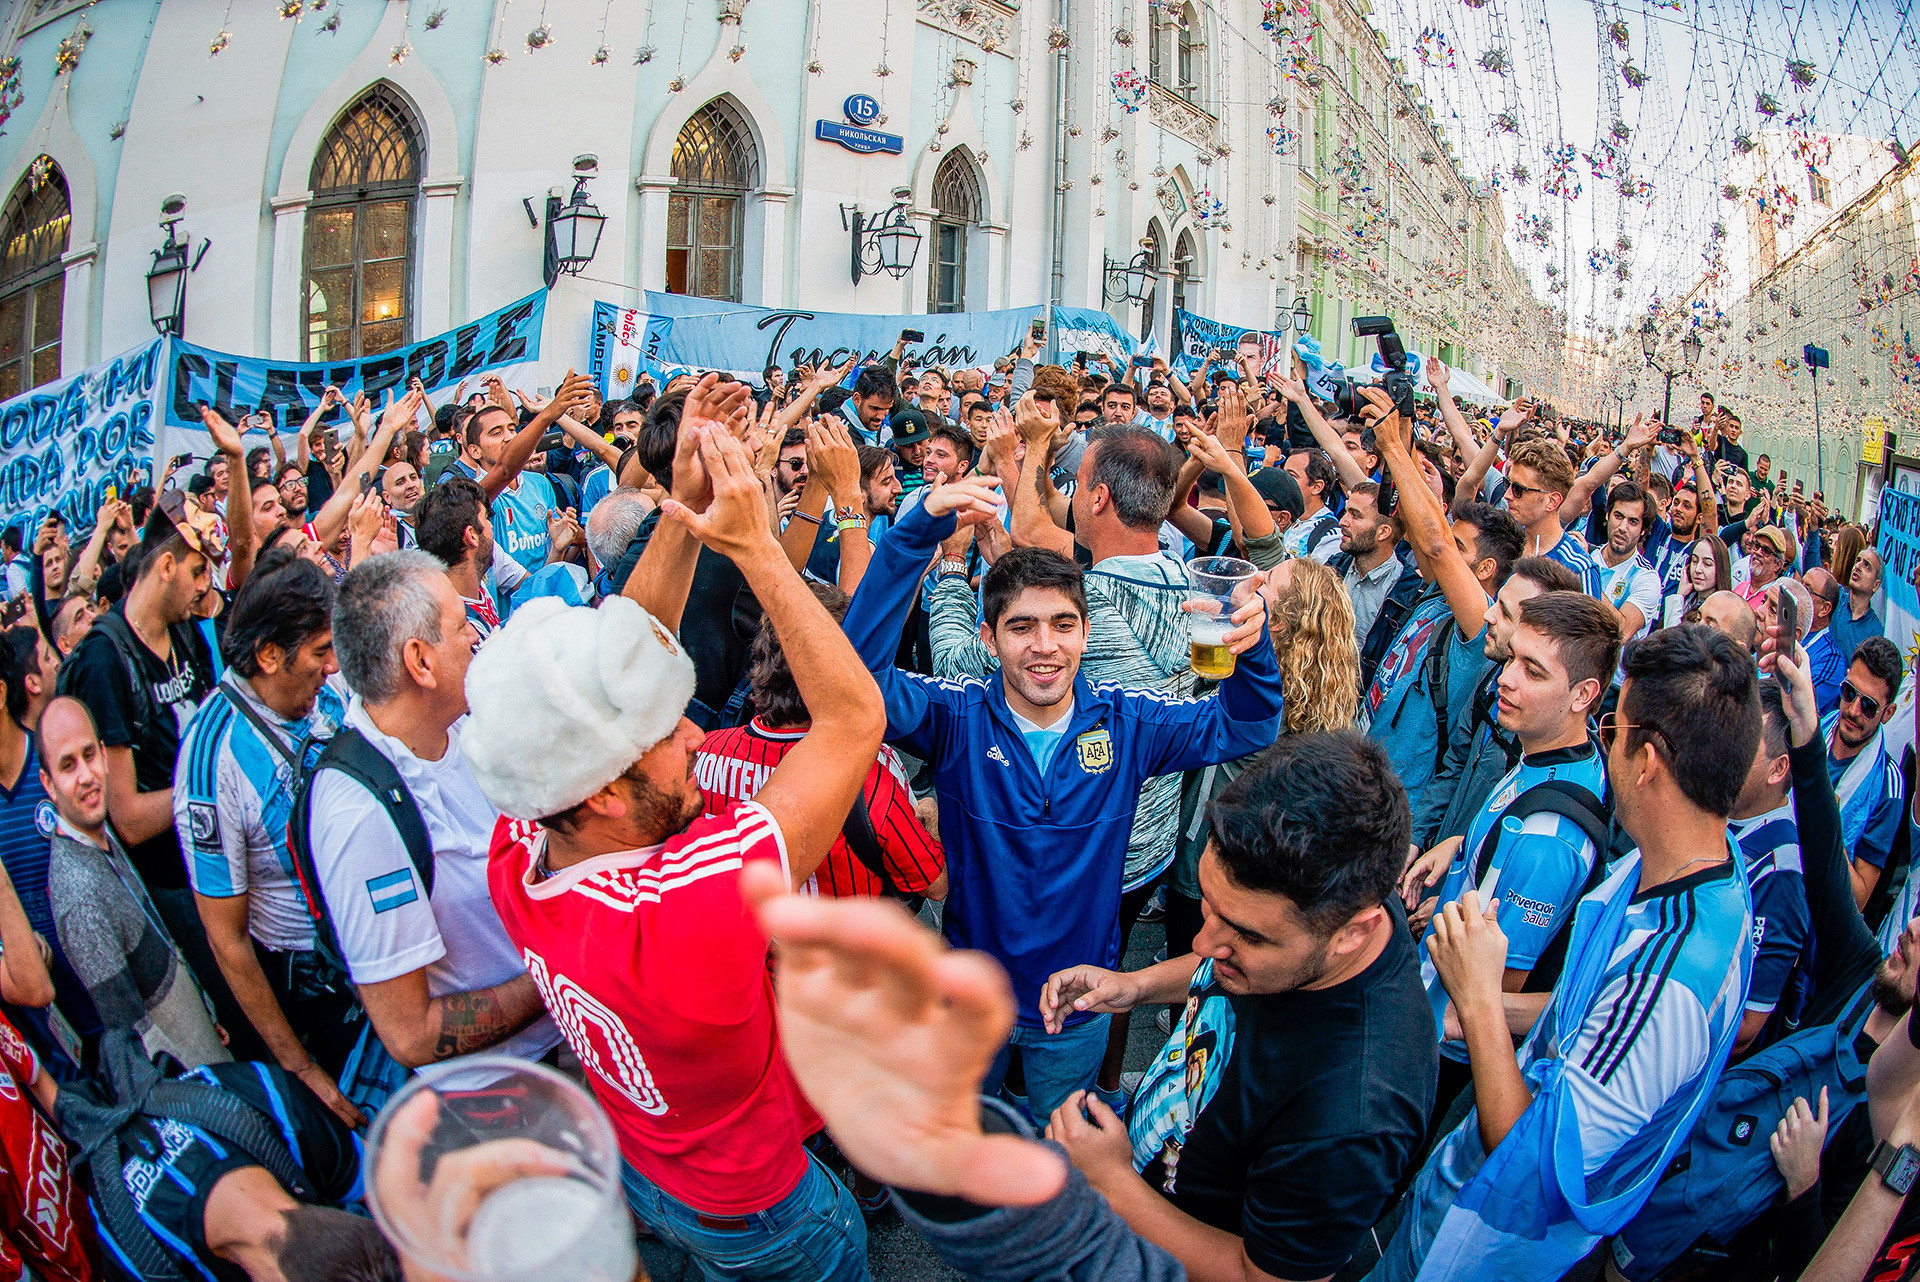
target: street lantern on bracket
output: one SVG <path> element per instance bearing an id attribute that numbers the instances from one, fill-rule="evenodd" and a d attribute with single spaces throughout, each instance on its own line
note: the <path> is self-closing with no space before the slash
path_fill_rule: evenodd
<path id="1" fill-rule="evenodd" d="M 1658 337 L 1652 317 L 1643 319 L 1640 334 L 1643 355 L 1647 365 L 1665 378 L 1664 403 L 1662 422 L 1671 426 L 1671 389 L 1673 380 L 1681 371 L 1668 369 L 1658 364 L 1654 359 L 1658 346 Z M 1686 372 L 1691 372 L 1697 364 L 1704 346 L 1697 330 L 1690 330 L 1680 344 Z"/>
<path id="2" fill-rule="evenodd" d="M 546 201 L 546 228 L 543 259 L 543 283 L 550 290 L 562 274 L 579 274 L 595 257 L 606 218 L 587 198 L 586 183 L 597 175 L 597 158 L 589 153 L 574 158 L 573 167 L 574 189 L 564 204 L 557 192 L 550 192 Z M 531 223 L 537 228 L 540 224 L 531 204 L 531 198 L 525 198 L 524 203 Z"/>
<path id="3" fill-rule="evenodd" d="M 1312 322 L 1312 315 L 1306 296 L 1296 296 L 1292 311 L 1293 327 L 1297 332 L 1304 333 L 1310 329 Z"/>
<path id="4" fill-rule="evenodd" d="M 1142 303 L 1147 299 L 1155 269 L 1152 259 L 1153 240 L 1141 239 L 1139 252 L 1125 265 L 1117 264 L 1109 257 L 1104 257 L 1103 304 L 1122 300 L 1133 303 Z"/>
<path id="5" fill-rule="evenodd" d="M 197 268 L 211 242 L 203 239 L 198 256 L 191 255 L 191 236 L 183 238 L 178 234 L 178 225 L 186 209 L 185 196 L 176 193 L 163 200 L 161 225 L 168 234 L 165 243 L 153 252 L 153 262 L 147 274 L 151 320 L 158 334 L 179 336 L 183 331 L 187 276 Z"/>
<path id="6" fill-rule="evenodd" d="M 843 225 L 851 231 L 850 267 L 852 280 L 856 286 L 863 277 L 884 273 L 899 280 L 912 271 L 923 235 L 910 221 L 908 211 L 911 189 L 901 186 L 893 190 L 894 204 L 882 214 L 870 217 L 856 207 L 842 205 Z"/>

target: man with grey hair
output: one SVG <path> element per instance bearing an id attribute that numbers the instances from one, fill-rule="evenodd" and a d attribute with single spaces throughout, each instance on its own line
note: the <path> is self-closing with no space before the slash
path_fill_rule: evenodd
<path id="1" fill-rule="evenodd" d="M 621 486 L 603 497 L 590 511 L 585 530 L 585 541 L 592 560 L 591 568 L 598 594 L 603 597 L 617 595 L 619 589 L 607 581 L 608 574 L 620 561 L 636 538 L 647 516 L 654 510 L 655 504 L 642 490 L 631 486 Z"/>
<path id="2" fill-rule="evenodd" d="M 458 723 L 468 710 L 464 678 L 479 638 L 442 562 L 424 551 L 394 551 L 355 566 L 340 585 L 333 614 L 334 652 L 352 696 L 335 745 L 369 747 L 392 768 L 406 802 L 391 809 L 368 785 L 342 769 L 318 769 L 308 801 L 310 850 L 344 960 L 375 1033 L 393 1059 L 408 1069 L 489 1048 L 536 1059 L 559 1043 L 559 1035 L 490 901 L 486 877 L 489 847 L 499 813 L 484 798 L 460 749 Z M 425 885 L 403 834 L 416 818 L 431 851 L 432 886 Z"/>

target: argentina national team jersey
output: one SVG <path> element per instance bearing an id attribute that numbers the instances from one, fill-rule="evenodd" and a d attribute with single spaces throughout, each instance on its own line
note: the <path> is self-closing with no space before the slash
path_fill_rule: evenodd
<path id="1" fill-rule="evenodd" d="M 546 562 L 549 543 L 547 515 L 557 504 L 550 480 L 536 472 L 523 472 L 494 499 L 492 513 L 496 538 L 520 565 L 537 568 Z"/>
<path id="2" fill-rule="evenodd" d="M 1562 979 L 1517 1057 L 1534 1100 L 1488 1161 L 1475 1110 L 1440 1141 L 1410 1191 L 1405 1215 L 1374 1278 L 1558 1277 L 1636 1214 L 1691 1131 L 1728 1060 L 1742 1017 L 1753 963 L 1752 912 L 1743 865 L 1728 833 L 1728 860 L 1641 891 L 1639 852 L 1620 859 L 1603 883 L 1579 902 Z"/>
<path id="3" fill-rule="evenodd" d="M 1745 1010 L 1763 1013 L 1780 1010 L 1783 1029 L 1791 1031 L 1808 996 L 1811 928 L 1795 814 L 1791 798 L 1777 808 L 1753 818 L 1733 821 L 1731 826 L 1745 860 L 1753 906 L 1755 957 L 1752 981 Z"/>
<path id="4" fill-rule="evenodd" d="M 1483 904 L 1498 897 L 1498 923 L 1508 940 L 1507 969 L 1531 971 L 1570 917 L 1596 857 L 1591 840 L 1570 817 L 1546 810 L 1513 819 L 1518 831 L 1504 830 L 1482 877 L 1474 878 L 1485 842 L 1517 798 L 1538 785 L 1554 779 L 1578 785 L 1601 799 L 1606 789 L 1605 762 L 1592 743 L 1525 756 L 1494 788 L 1474 818 L 1449 869 L 1438 886 L 1436 911 L 1477 887 Z M 1431 923 L 1420 945 L 1422 976 L 1438 1029 L 1444 1037 L 1444 1015 L 1449 999 L 1427 951 L 1426 940 L 1433 934 Z M 1441 1053 L 1463 1064 L 1468 1058 L 1464 1042 L 1442 1040 Z"/>
<path id="5" fill-rule="evenodd" d="M 1553 548 L 1545 550 L 1543 555 L 1574 572 L 1580 578 L 1584 594 L 1598 598 L 1602 593 L 1601 569 L 1595 557 L 1578 535 L 1571 530 L 1566 530 Z"/>
<path id="6" fill-rule="evenodd" d="M 345 700 L 332 683 L 322 684 L 312 710 L 298 721 L 288 722 L 259 700 L 243 677 L 229 669 L 222 682 L 277 734 L 276 744 L 267 743 L 260 729 L 222 692 L 203 700 L 182 741 L 173 799 L 175 821 L 194 891 L 213 899 L 248 895 L 249 935 L 268 947 L 282 951 L 312 948 L 315 931 L 287 849 L 287 823 L 294 802 L 294 755 L 309 764 L 342 722 Z"/>
<path id="7" fill-rule="evenodd" d="M 1832 752 L 1839 715 L 1837 711 L 1822 719 L 1821 733 L 1828 746 L 1827 765 L 1841 811 L 1843 840 L 1847 856 L 1856 863 L 1863 860 L 1874 868 L 1884 868 L 1899 826 L 1905 801 L 1904 783 L 1896 759 L 1887 751 L 1884 726 L 1853 757 L 1837 761 Z"/>

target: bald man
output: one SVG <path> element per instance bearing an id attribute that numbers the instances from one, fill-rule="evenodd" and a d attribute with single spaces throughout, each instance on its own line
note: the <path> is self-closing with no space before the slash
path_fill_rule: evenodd
<path id="1" fill-rule="evenodd" d="M 1808 634 L 1804 643 L 1807 653 L 1819 712 L 1822 718 L 1837 709 L 1849 656 L 1838 649 L 1828 628 L 1841 598 L 1841 586 L 1835 576 L 1825 568 L 1815 567 L 1800 577 L 1811 598 L 1812 609 Z"/>
<path id="2" fill-rule="evenodd" d="M 1753 609 L 1735 592 L 1724 590 L 1713 593 L 1708 597 L 1701 610 L 1701 622 L 1738 642 L 1751 652 L 1756 650 L 1757 620 Z"/>
<path id="3" fill-rule="evenodd" d="M 107 822 L 107 755 L 87 705 L 69 695 L 50 700 L 37 727 L 40 781 L 55 809 L 50 845 L 47 889 L 60 945 L 107 1028 L 131 1028 L 149 1056 L 165 1052 L 189 1067 L 231 1059 L 191 973 L 165 929 L 143 883 Z"/>

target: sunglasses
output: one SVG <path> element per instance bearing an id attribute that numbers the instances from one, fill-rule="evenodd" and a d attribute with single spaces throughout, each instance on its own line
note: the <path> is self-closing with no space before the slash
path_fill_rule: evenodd
<path id="1" fill-rule="evenodd" d="M 1869 719 L 1879 717 L 1883 706 L 1879 700 L 1861 693 L 1851 681 L 1843 681 L 1841 687 L 1841 699 L 1843 703 L 1857 703 L 1865 716 Z"/>
<path id="2" fill-rule="evenodd" d="M 1674 755 L 1672 741 L 1664 731 L 1655 726 L 1625 721 L 1614 711 L 1601 716 L 1598 723 L 1599 737 L 1604 750 L 1610 753 L 1616 736 L 1623 730 L 1638 729 L 1659 740 L 1664 746 L 1669 756 Z"/>
<path id="3" fill-rule="evenodd" d="M 1527 486 L 1516 481 L 1508 480 L 1508 489 L 1510 494 L 1522 497 L 1531 493 L 1542 493 L 1546 492 L 1543 487 L 1535 487 Z"/>

